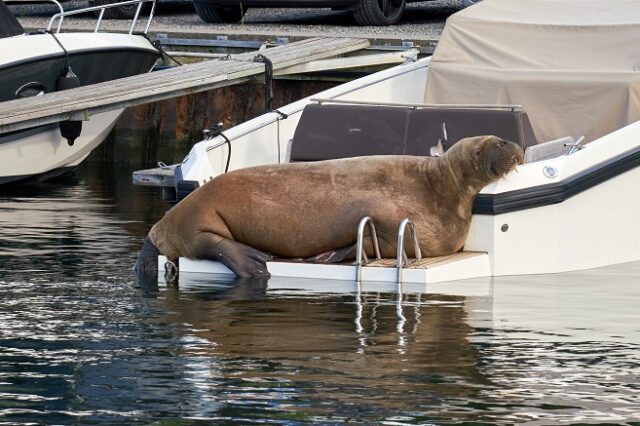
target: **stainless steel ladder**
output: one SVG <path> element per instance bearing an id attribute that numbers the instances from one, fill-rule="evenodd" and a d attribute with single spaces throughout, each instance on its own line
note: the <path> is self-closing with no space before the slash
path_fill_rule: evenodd
<path id="1" fill-rule="evenodd" d="M 362 279 L 362 267 L 370 262 L 364 249 L 364 230 L 368 226 L 373 245 L 375 255 L 377 260 L 382 259 L 375 225 L 371 217 L 366 216 L 359 222 L 357 235 L 356 254 L 356 282 L 360 283 Z M 397 270 L 397 282 L 402 284 L 402 279 L 403 267 L 410 264 L 404 249 L 405 233 L 408 225 L 411 232 L 410 236 L 413 240 L 415 257 L 414 262 L 422 259 L 422 256 L 418 241 L 416 228 L 414 223 L 410 219 L 406 218 L 400 223 L 398 231 L 396 268 Z"/>
<path id="2" fill-rule="evenodd" d="M 404 237 L 407 225 L 409 227 L 411 232 L 410 236 L 412 237 L 414 245 L 414 250 L 415 258 L 414 262 L 422 259 L 421 251 L 418 243 L 417 232 L 415 225 L 410 219 L 406 218 L 401 223 L 398 230 L 397 253 L 397 261 L 396 265 L 397 269 L 397 281 L 400 285 L 403 281 L 402 278 L 403 266 L 411 264 L 408 259 L 404 250 Z"/>
<path id="3" fill-rule="evenodd" d="M 364 265 L 370 262 L 364 250 L 364 231 L 366 226 L 368 225 L 376 259 L 381 259 L 381 255 L 379 247 L 379 243 L 373 220 L 368 215 L 359 222 L 357 235 L 356 258 L 356 282 L 360 282 L 362 273 L 363 259 L 364 257 Z"/>

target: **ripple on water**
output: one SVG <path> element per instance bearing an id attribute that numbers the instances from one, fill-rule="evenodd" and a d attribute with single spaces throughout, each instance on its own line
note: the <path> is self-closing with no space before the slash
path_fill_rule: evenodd
<path id="1" fill-rule="evenodd" d="M 593 422 L 626 423 L 640 420 L 640 329 L 637 312 L 639 264 L 626 265 L 582 273 L 494 280 L 489 293 L 470 296 L 434 295 L 404 295 L 367 293 L 360 296 L 292 291 L 265 291 L 245 285 L 206 281 L 196 288 L 144 288 L 135 284 L 129 271 L 146 230 L 166 209 L 155 191 L 130 187 L 130 174 L 85 168 L 71 184 L 39 187 L 26 192 L 0 195 L 0 423 L 93 424 L 144 424 L 181 419 L 180 424 L 225 423 L 309 424 L 448 424 L 468 422 L 495 424 L 543 424 Z"/>

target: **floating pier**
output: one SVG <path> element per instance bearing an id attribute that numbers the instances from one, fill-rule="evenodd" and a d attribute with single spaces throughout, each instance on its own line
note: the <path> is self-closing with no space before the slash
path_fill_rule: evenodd
<path id="1" fill-rule="evenodd" d="M 272 63 L 274 73 L 287 68 L 294 70 L 297 66 L 313 61 L 324 59 L 367 48 L 370 44 L 368 40 L 356 38 L 341 38 L 317 37 L 257 51 L 231 55 L 224 58 L 189 64 L 173 68 L 64 91 L 49 93 L 42 96 L 8 101 L 0 103 L 0 134 L 53 123 L 66 120 L 88 120 L 90 116 L 99 113 L 204 91 L 245 82 L 265 73 L 265 63 L 253 61 L 257 54 L 261 54 Z"/>

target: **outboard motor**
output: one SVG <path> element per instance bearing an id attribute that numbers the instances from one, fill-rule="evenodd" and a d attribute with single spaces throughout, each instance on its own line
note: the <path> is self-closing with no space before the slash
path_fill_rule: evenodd
<path id="1" fill-rule="evenodd" d="M 73 146 L 76 138 L 80 136 L 82 128 L 82 121 L 74 121 L 68 120 L 59 122 L 60 131 L 62 136 L 67 139 L 69 146 Z M 64 75 L 58 78 L 56 88 L 58 91 L 63 90 L 80 87 L 81 86 L 79 78 L 74 73 L 70 66 L 68 66 Z"/>

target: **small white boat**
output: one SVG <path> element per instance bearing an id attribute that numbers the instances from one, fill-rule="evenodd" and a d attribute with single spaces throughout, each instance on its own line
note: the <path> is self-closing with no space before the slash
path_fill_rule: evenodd
<path id="1" fill-rule="evenodd" d="M 52 1 L 59 7 L 59 12 L 53 15 L 46 31 L 35 33 L 26 33 L 4 2 L 0 2 L 0 102 L 26 97 L 35 96 L 80 85 L 94 84 L 143 73 L 150 72 L 160 53 L 143 34 L 132 34 L 138 20 L 138 15 L 133 19 L 130 32 L 126 34 L 101 32 L 100 26 L 105 8 L 137 4 L 140 10 L 143 4 L 151 2 L 153 6 L 144 31 L 148 29 L 153 14 L 154 0 L 134 0 L 65 12 L 57 1 Z M 60 175 L 76 166 L 107 137 L 123 110 L 116 110 L 93 115 L 89 121 L 57 123 L 6 133 L 0 133 L 0 184 L 29 179 L 44 179 Z M 63 20 L 68 16 L 99 11 L 95 32 L 84 33 L 62 32 Z"/>
<path id="2" fill-rule="evenodd" d="M 478 277 L 566 272 L 640 260 L 640 61 L 640 3 L 620 0 L 604 3 L 592 0 L 532 0 L 524 3 L 511 0 L 486 0 L 450 17 L 433 57 L 410 62 L 322 92 L 224 131 L 224 136 L 211 137 L 196 144 L 175 171 L 177 193 L 180 198 L 216 176 L 229 170 L 264 164 L 314 160 L 384 153 L 426 155 L 441 139 L 450 144 L 466 136 L 493 134 L 522 144 L 527 162 L 499 181 L 484 188 L 476 199 L 471 229 L 463 251 L 444 261 L 430 260 L 405 267 L 403 280 L 429 283 Z M 267 264 L 272 276 L 354 280 L 359 272 L 363 281 L 397 280 L 400 261 L 355 265 L 315 265 L 278 261 Z M 180 271 L 230 274 L 221 264 L 180 260 Z M 166 266 L 160 258 L 160 272 Z"/>

